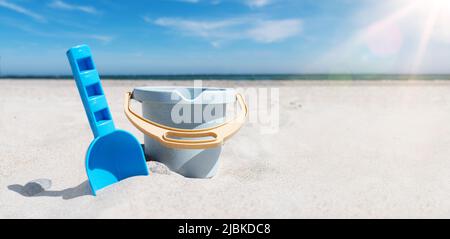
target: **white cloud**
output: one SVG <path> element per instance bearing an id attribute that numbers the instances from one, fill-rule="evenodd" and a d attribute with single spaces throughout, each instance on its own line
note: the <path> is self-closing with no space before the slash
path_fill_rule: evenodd
<path id="1" fill-rule="evenodd" d="M 268 43 L 277 42 L 296 35 L 300 33 L 302 29 L 302 21 L 297 19 L 286 19 L 288 20 L 268 21 L 264 21 L 260 23 L 255 27 L 248 31 L 248 35 L 253 39 L 259 42 Z"/>
<path id="2" fill-rule="evenodd" d="M 27 33 L 33 36 L 49 38 L 54 39 L 78 39 L 82 40 L 91 39 L 105 44 L 109 43 L 115 39 L 115 37 L 110 35 L 98 33 L 90 33 L 86 31 L 81 32 L 65 31 L 48 31 L 25 24 L 23 22 L 14 20 L 15 19 L 0 16 L 0 25 L 8 26 Z"/>
<path id="3" fill-rule="evenodd" d="M 21 14 L 23 14 L 32 18 L 40 22 L 46 22 L 46 19 L 42 16 L 30 10 L 16 4 L 9 2 L 5 0 L 0 0 L 0 7 L 6 8 Z"/>
<path id="4" fill-rule="evenodd" d="M 53 2 L 48 5 L 51 7 L 57 9 L 73 11 L 79 11 L 90 14 L 98 14 L 99 12 L 98 10 L 91 6 L 87 6 L 71 4 L 65 2 L 61 0 L 54 0 Z"/>
<path id="5" fill-rule="evenodd" d="M 85 35 L 75 34 L 84 38 L 87 38 L 99 41 L 103 43 L 108 43 L 112 41 L 113 39 L 113 37 L 111 36 L 105 35 L 91 34 Z"/>
<path id="6" fill-rule="evenodd" d="M 159 18 L 155 20 L 145 17 L 143 18 L 146 22 L 160 26 L 169 28 L 184 35 L 202 38 L 210 42 L 210 44 L 216 47 L 221 45 L 222 42 L 232 41 L 245 39 L 266 44 L 279 42 L 294 36 L 300 34 L 302 29 L 302 21 L 299 19 L 265 20 L 258 20 L 251 17 L 235 18 L 220 20 L 190 20 L 178 18 Z"/>
<path id="7" fill-rule="evenodd" d="M 201 1 L 199 0 L 176 0 L 180 2 L 193 3 L 197 3 Z"/>
<path id="8" fill-rule="evenodd" d="M 263 7 L 268 5 L 273 1 L 269 0 L 246 0 L 245 2 L 248 6 L 253 7 Z"/>
<path id="9" fill-rule="evenodd" d="M 260 8 L 268 5 L 272 3 L 274 1 L 272 0 L 240 0 L 236 1 L 246 5 L 251 7 L 252 8 Z M 220 4 L 223 1 L 221 0 L 177 0 L 175 1 L 181 2 L 195 4 L 202 2 L 206 2 L 211 4 L 214 5 Z"/>
<path id="10" fill-rule="evenodd" d="M 174 18 L 160 18 L 154 21 L 147 18 L 144 19 L 149 23 L 153 23 L 160 26 L 173 28 L 187 34 L 196 36 L 207 37 L 212 37 L 220 35 L 219 33 L 226 30 L 228 28 L 242 24 L 242 19 L 231 19 L 216 21 L 201 21 L 189 20 Z"/>
<path id="11" fill-rule="evenodd" d="M 223 2 L 221 1 L 223 0 L 177 0 L 175 1 L 181 2 L 193 4 L 197 4 L 201 2 L 205 2 L 212 5 L 217 5 Z"/>

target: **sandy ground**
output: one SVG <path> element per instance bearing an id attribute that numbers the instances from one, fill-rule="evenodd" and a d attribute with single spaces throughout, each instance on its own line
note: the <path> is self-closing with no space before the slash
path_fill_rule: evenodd
<path id="1" fill-rule="evenodd" d="M 280 128 L 276 134 L 261 134 L 261 124 L 249 123 L 224 146 L 219 174 L 211 180 L 187 179 L 165 169 L 163 165 L 153 162 L 147 163 L 153 173 L 147 177 L 135 177 L 100 191 L 97 197 L 91 197 L 84 168 L 84 155 L 92 137 L 83 108 L 73 81 L 16 81 L 2 80 L 0 84 L 0 218 L 241 218 L 394 218 L 450 217 L 450 82 L 393 82 L 387 81 L 369 82 L 353 81 L 331 82 L 309 81 L 287 82 L 243 82 L 213 81 L 204 84 L 212 86 L 251 87 L 276 87 L 280 89 Z M 117 127 L 132 131 L 142 141 L 143 137 L 126 119 L 122 111 L 122 94 L 136 86 L 153 85 L 189 85 L 191 82 L 133 81 L 103 81 L 104 86 Z M 51 180 L 52 187 L 30 198 L 25 184 L 37 179 Z"/>

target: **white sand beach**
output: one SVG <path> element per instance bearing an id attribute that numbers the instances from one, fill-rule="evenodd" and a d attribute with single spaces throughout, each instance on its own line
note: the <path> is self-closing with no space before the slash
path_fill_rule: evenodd
<path id="1" fill-rule="evenodd" d="M 260 134 L 260 125 L 247 123 L 240 132 L 225 144 L 221 157 L 221 164 L 218 175 L 212 179 L 188 179 L 169 171 L 163 165 L 153 162 L 147 163 L 152 172 L 150 176 L 131 178 L 100 191 L 96 197 L 90 195 L 84 164 L 86 151 L 93 137 L 78 93 L 73 80 L 0 80 L 0 218 L 430 218 L 450 218 L 450 82 L 442 81 L 204 81 L 205 86 L 234 87 L 278 87 L 280 91 L 280 128 L 276 134 Z M 192 85 L 191 81 L 118 81 L 104 80 L 103 85 L 117 128 L 132 131 L 143 143 L 143 135 L 130 124 L 123 113 L 123 94 L 137 86 Z M 37 179 L 53 182 L 51 187 L 31 197 L 26 184 Z"/>

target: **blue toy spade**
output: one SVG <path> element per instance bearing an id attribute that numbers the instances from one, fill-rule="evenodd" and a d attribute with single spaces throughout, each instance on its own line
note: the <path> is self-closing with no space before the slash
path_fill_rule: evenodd
<path id="1" fill-rule="evenodd" d="M 138 140 L 131 134 L 122 130 L 116 130 L 111 115 L 105 95 L 89 47 L 84 45 L 71 48 L 67 53 L 68 57 L 76 83 L 81 98 L 92 130 L 95 138 L 90 145 L 86 155 L 86 170 L 91 188 L 94 195 L 96 195 L 96 191 L 129 177 L 149 174 L 142 148 Z"/>

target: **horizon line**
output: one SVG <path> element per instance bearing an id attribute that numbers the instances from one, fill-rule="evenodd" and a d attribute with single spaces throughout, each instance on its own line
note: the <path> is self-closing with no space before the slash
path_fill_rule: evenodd
<path id="1" fill-rule="evenodd" d="M 212 74 L 116 74 L 100 74 L 100 77 L 104 79 L 119 80 L 197 80 L 442 80 L 450 80 L 450 73 L 423 73 L 419 74 L 397 73 L 246 73 L 234 74 L 214 73 Z M 49 79 L 56 80 L 65 80 L 72 79 L 74 76 L 67 74 L 8 74 L 6 75 L 0 75 L 0 80 L 32 79 L 41 80 Z"/>

